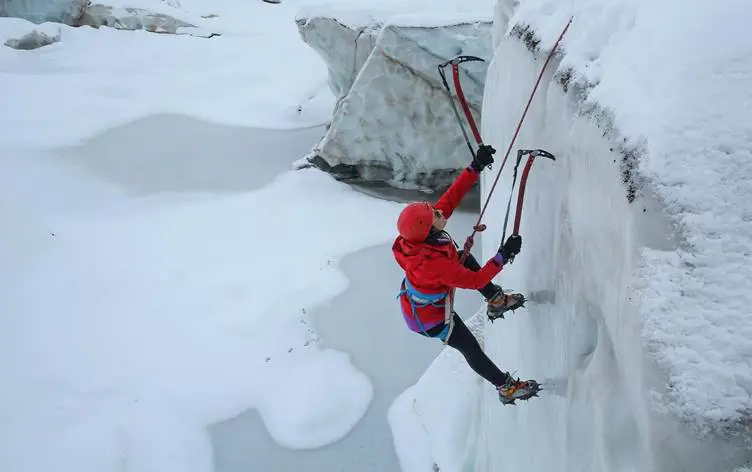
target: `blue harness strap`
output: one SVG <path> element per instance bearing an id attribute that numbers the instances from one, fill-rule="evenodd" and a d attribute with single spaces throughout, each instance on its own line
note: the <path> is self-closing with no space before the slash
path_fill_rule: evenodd
<path id="1" fill-rule="evenodd" d="M 448 336 L 450 330 L 450 326 L 448 324 L 444 324 L 444 327 L 440 333 L 433 337 L 439 338 L 441 341 L 445 342 Z"/>
<path id="2" fill-rule="evenodd" d="M 448 292 L 444 292 L 435 294 L 426 294 L 419 291 L 413 287 L 405 277 L 402 282 L 400 291 L 396 298 L 406 295 L 411 307 L 411 316 L 420 330 L 421 334 L 427 335 L 426 330 L 416 313 L 416 308 L 419 308 L 431 305 L 431 306 L 444 307 L 446 302 L 445 301 Z M 436 336 L 444 342 L 450 328 L 447 324 L 442 332 Z"/>

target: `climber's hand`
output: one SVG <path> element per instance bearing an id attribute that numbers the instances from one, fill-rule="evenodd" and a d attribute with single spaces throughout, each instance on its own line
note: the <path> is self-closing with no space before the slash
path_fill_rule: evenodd
<path id="1" fill-rule="evenodd" d="M 514 234 L 509 237 L 499 248 L 498 253 L 502 254 L 505 262 L 510 260 L 516 256 L 521 250 L 522 239 L 520 235 Z"/>
<path id="2" fill-rule="evenodd" d="M 493 163 L 494 161 L 493 155 L 496 151 L 492 146 L 483 144 L 485 145 L 480 145 L 472 162 L 471 167 L 478 172 L 480 172 L 486 167 Z"/>

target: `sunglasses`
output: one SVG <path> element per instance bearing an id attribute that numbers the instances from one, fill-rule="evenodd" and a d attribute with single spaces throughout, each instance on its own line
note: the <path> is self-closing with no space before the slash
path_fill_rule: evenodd
<path id="1" fill-rule="evenodd" d="M 434 208 L 433 209 L 433 215 L 437 218 L 443 218 L 443 213 L 440 211 Z"/>

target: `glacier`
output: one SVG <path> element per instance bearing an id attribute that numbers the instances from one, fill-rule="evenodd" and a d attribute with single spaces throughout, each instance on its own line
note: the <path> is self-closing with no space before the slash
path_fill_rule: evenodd
<path id="1" fill-rule="evenodd" d="M 528 293 L 532 301 L 527 310 L 490 325 L 482 310 L 470 317 L 491 359 L 521 377 L 543 380 L 549 389 L 540 397 L 513 407 L 502 407 L 493 389 L 472 375 L 455 352 L 446 349 L 425 374 L 393 404 L 390 417 L 403 470 L 652 471 L 693 472 L 740 470 L 752 457 L 752 355 L 752 323 L 746 315 L 750 291 L 744 287 L 752 238 L 748 230 L 749 154 L 751 138 L 744 130 L 745 110 L 751 110 L 752 42 L 731 40 L 728 32 L 742 27 L 743 2 L 732 2 L 717 9 L 695 2 L 689 7 L 669 0 L 640 6 L 611 0 L 598 8 L 584 1 L 566 7 L 545 0 L 516 3 L 499 0 L 494 18 L 494 55 L 488 69 L 482 107 L 482 136 L 498 150 L 497 163 L 503 158 L 545 58 L 571 14 L 575 18 L 558 54 L 548 67 L 487 208 L 481 246 L 484 257 L 496 253 L 518 148 L 543 148 L 555 154 L 557 161 L 536 160 L 528 182 L 521 231 L 524 240 L 522 254 L 497 279 L 505 288 Z M 485 199 L 493 187 L 498 164 L 493 173 L 484 174 L 480 192 Z M 684 23 L 671 16 L 680 9 L 694 11 Z M 409 450 L 410 440 L 426 446 L 422 455 Z"/>

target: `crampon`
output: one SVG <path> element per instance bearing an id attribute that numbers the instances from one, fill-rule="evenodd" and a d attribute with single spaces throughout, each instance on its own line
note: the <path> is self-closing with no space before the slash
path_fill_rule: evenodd
<path id="1" fill-rule="evenodd" d="M 511 375 L 508 375 L 507 381 L 497 388 L 500 400 L 504 405 L 515 404 L 516 400 L 526 400 L 538 396 L 538 392 L 542 390 L 542 385 L 534 380 L 519 381 L 519 378 L 515 380 Z"/>
<path id="2" fill-rule="evenodd" d="M 520 308 L 524 307 L 527 300 L 524 295 L 515 293 L 501 293 L 487 301 L 487 313 L 488 319 L 492 322 L 499 318 L 503 319 L 505 318 L 504 314 L 509 311 L 515 311 Z M 508 299 L 510 298 L 517 301 L 513 304 L 509 304 Z M 498 301 L 495 299 L 499 298 Z"/>

